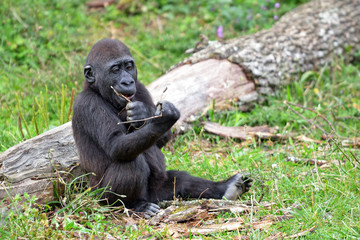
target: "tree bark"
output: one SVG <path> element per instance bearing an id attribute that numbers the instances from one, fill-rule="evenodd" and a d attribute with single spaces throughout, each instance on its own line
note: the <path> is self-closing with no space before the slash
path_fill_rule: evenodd
<path id="1" fill-rule="evenodd" d="M 306 71 L 316 69 L 329 63 L 333 60 L 335 55 L 341 56 L 350 59 L 360 46 L 360 0 L 319 0 L 317 1 L 312 1 L 299 7 L 283 16 L 271 29 L 261 31 L 252 35 L 233 39 L 225 43 L 214 42 L 204 49 L 194 54 L 178 65 L 190 63 L 196 63 L 210 58 L 225 59 L 237 64 L 250 74 L 256 85 L 257 92 L 263 94 L 274 93 L 278 87 L 292 79 L 291 76 Z"/>
<path id="2" fill-rule="evenodd" d="M 54 183 L 63 182 L 70 176 L 82 174 L 79 165 L 79 160 L 72 133 L 71 122 L 67 123 L 12 147 L 0 154 L 0 199 L 18 194 L 22 195 L 26 192 L 30 194 L 36 194 L 39 199 L 43 202 L 53 200 Z"/>
<path id="3" fill-rule="evenodd" d="M 203 41 L 202 44 L 205 48 L 197 52 L 174 67 L 167 73 L 152 83 L 148 87 L 155 101 L 166 100 L 173 102 L 181 112 L 181 117 L 176 126 L 177 130 L 185 125 L 184 124 L 203 111 L 214 101 L 218 103 L 229 99 L 236 100 L 240 107 L 245 107 L 250 103 L 257 100 L 264 94 L 272 94 L 283 84 L 287 83 L 293 75 L 320 67 L 330 63 L 336 54 L 350 59 L 360 45 L 360 0 L 317 0 L 303 5 L 282 17 L 271 29 L 262 31 L 252 35 L 236 38 L 224 43 Z M 10 195 L 27 193 L 36 195 L 43 200 L 53 198 L 53 182 L 57 182 L 62 178 L 78 169 L 78 158 L 72 135 L 71 122 L 59 127 L 13 147 L 0 154 L 0 200 Z"/>

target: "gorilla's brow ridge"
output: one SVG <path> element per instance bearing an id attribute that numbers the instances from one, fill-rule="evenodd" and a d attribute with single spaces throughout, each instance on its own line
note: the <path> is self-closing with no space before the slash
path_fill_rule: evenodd
<path id="1" fill-rule="evenodd" d="M 132 57 L 130 56 L 123 56 L 118 58 L 113 60 L 114 61 L 109 61 L 105 66 L 106 69 L 108 69 L 115 65 L 117 65 L 121 63 L 128 62 L 129 62 L 129 61 L 134 63 L 134 61 Z"/>

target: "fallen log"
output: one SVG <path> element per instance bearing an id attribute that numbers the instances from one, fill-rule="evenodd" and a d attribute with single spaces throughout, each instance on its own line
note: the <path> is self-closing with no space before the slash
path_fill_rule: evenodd
<path id="1" fill-rule="evenodd" d="M 272 94 L 280 85 L 288 82 L 294 74 L 315 69 L 330 63 L 335 55 L 339 55 L 350 60 L 360 45 L 360 0 L 317 0 L 305 4 L 283 16 L 271 29 L 262 31 L 251 35 L 237 38 L 223 43 L 217 42 L 205 42 L 205 48 L 197 52 L 174 67 L 168 73 L 151 83 L 148 87 L 153 96 L 155 102 L 162 100 L 171 101 L 181 111 L 181 118 L 176 125 L 176 129 L 183 129 L 187 121 L 202 112 L 214 101 L 221 102 L 230 99 L 235 100 L 241 108 L 261 98 L 262 94 Z M 0 154 L 0 199 L 17 194 L 27 193 L 36 195 L 42 199 L 53 199 L 52 184 L 78 169 L 78 158 L 72 135 L 71 123 L 67 123 L 43 134 L 12 147 Z"/>
<path id="2" fill-rule="evenodd" d="M 244 103 L 254 102 L 259 96 L 255 90 L 255 84 L 246 77 L 239 65 L 231 63 L 227 60 L 208 59 L 194 64 L 187 64 L 174 69 L 150 84 L 148 88 L 155 101 L 165 99 L 173 103 L 181 111 L 181 116 L 175 127 L 178 131 L 182 131 L 186 130 L 186 123 L 200 114 L 207 108 L 212 101 L 219 102 L 227 100 L 240 100 Z"/>
<path id="3" fill-rule="evenodd" d="M 75 169 L 80 172 L 78 165 L 79 160 L 74 142 L 71 126 L 71 122 L 67 123 L 12 147 L 0 154 L 0 199 L 19 194 L 29 193 L 34 194 L 44 202 L 48 200 L 53 200 L 53 182 L 58 182 L 59 178 L 65 178 L 71 173 L 76 173 Z"/>

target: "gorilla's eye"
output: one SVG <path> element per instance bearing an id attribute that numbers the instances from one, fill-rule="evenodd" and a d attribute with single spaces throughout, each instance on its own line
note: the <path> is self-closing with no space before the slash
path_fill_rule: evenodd
<path id="1" fill-rule="evenodd" d="M 130 71 L 134 68 L 133 67 L 132 63 L 128 63 L 126 66 L 126 70 L 129 71 Z"/>
<path id="2" fill-rule="evenodd" d="M 111 70 L 112 72 L 117 73 L 120 71 L 120 67 L 118 66 L 114 66 Z"/>

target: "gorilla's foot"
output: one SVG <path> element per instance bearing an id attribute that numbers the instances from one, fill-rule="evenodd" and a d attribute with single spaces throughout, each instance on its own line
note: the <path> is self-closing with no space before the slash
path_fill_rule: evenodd
<path id="1" fill-rule="evenodd" d="M 160 211 L 160 207 L 157 204 L 149 202 L 144 202 L 133 209 L 137 212 L 143 212 L 145 218 L 149 218 L 155 215 Z"/>
<path id="2" fill-rule="evenodd" d="M 248 191 L 249 191 L 250 188 L 252 184 L 252 179 L 248 178 L 248 174 L 244 174 L 238 173 L 230 178 L 227 182 L 227 188 L 223 196 L 223 198 L 225 198 L 229 200 L 235 200 L 244 193 Z"/>

